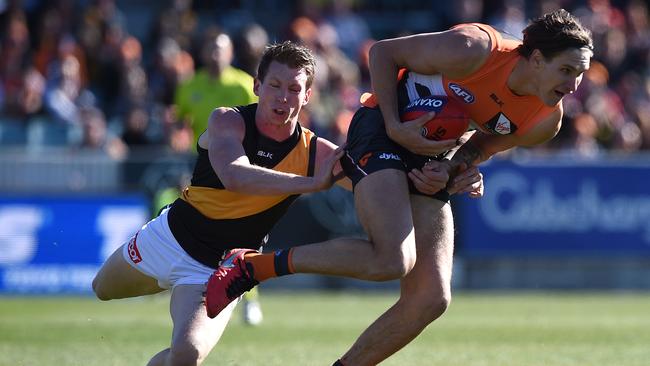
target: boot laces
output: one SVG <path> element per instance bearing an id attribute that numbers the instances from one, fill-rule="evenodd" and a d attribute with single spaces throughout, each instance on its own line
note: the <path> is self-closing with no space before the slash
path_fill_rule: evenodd
<path id="1" fill-rule="evenodd" d="M 240 296 L 245 292 L 250 290 L 259 283 L 259 282 L 254 279 L 252 275 L 253 270 L 251 266 L 247 264 L 244 260 L 240 260 L 237 264 L 240 270 L 240 274 L 234 277 L 227 287 L 226 289 L 226 293 L 230 300 Z"/>

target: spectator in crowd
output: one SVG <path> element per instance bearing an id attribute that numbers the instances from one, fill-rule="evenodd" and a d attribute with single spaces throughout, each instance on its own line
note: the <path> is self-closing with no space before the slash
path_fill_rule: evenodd
<path id="1" fill-rule="evenodd" d="M 33 63 L 37 70 L 47 78 L 50 78 L 52 73 L 56 71 L 58 65 L 65 56 L 72 55 L 80 62 L 80 79 L 85 87 L 88 83 L 88 74 L 85 50 L 77 40 L 70 29 L 70 25 L 66 25 L 61 11 L 56 6 L 45 10 L 42 16 L 42 20 L 38 29 L 38 38 L 33 57 Z"/>
<path id="2" fill-rule="evenodd" d="M 95 0 L 84 10 L 80 27 L 80 40 L 86 52 L 90 79 L 89 87 L 97 96 L 98 105 L 107 116 L 113 117 L 115 106 L 120 95 L 120 84 L 122 80 L 120 61 L 120 48 L 123 40 L 128 34 L 126 28 L 126 19 L 113 0 Z"/>
<path id="3" fill-rule="evenodd" d="M 174 95 L 179 85 L 194 77 L 195 67 L 194 60 L 189 52 L 181 49 L 174 37 L 166 37 L 158 40 L 153 62 L 148 71 L 149 91 L 151 99 L 151 115 L 152 121 L 151 128 L 155 131 L 156 141 L 163 142 L 175 152 L 186 152 L 192 150 L 192 131 L 190 127 L 177 120 L 176 113 L 177 108 L 174 102 Z"/>
<path id="4" fill-rule="evenodd" d="M 5 15 L 6 23 L 0 27 L 2 31 L 0 38 L 0 50 L 2 53 L 0 59 L 0 87 L 4 96 L 4 104 L 0 110 L 10 111 L 19 109 L 20 102 L 17 98 L 20 89 L 22 88 L 24 71 L 28 65 L 30 50 L 30 45 L 29 40 L 30 32 L 24 12 L 19 9 L 9 9 L 9 13 Z"/>
<path id="5" fill-rule="evenodd" d="M 338 47 L 347 57 L 355 62 L 359 62 L 358 56 L 358 50 L 365 41 L 371 37 L 370 30 L 365 20 L 352 10 L 353 0 L 335 0 L 330 2 L 327 12 L 326 20 L 332 26 L 336 33 L 338 41 Z"/>
<path id="6" fill-rule="evenodd" d="M 149 104 L 150 93 L 149 92 L 147 74 L 142 65 L 142 47 L 139 41 L 133 36 L 127 36 L 120 42 L 119 53 L 119 63 L 118 63 L 120 79 L 119 84 L 120 90 L 119 94 L 116 98 L 112 111 L 112 116 L 124 116 L 128 111 L 134 107 L 141 107 Z"/>
<path id="7" fill-rule="evenodd" d="M 307 16 L 298 16 L 289 25 L 287 37 L 304 45 L 312 50 L 315 58 L 319 72 L 316 76 L 314 82 L 315 87 L 312 96 L 313 103 L 303 110 L 302 121 L 320 135 L 333 141 L 341 143 L 345 140 L 346 127 L 353 109 L 357 107 L 359 92 L 358 88 L 360 75 L 358 65 L 349 59 L 338 47 L 338 37 L 334 28 L 327 22 L 318 23 Z M 345 102 L 352 100 L 352 104 Z"/>
<path id="8" fill-rule="evenodd" d="M 589 158 L 598 158 L 602 153 L 602 148 L 596 137 L 598 133 L 598 124 L 592 115 L 585 113 L 580 113 L 572 119 L 570 123 L 566 127 L 569 131 L 567 137 L 562 140 L 564 149 L 560 146 L 560 151 L 563 151 L 574 157 Z"/>
<path id="9" fill-rule="evenodd" d="M 525 5 L 523 0 L 505 0 L 501 9 L 495 13 L 495 14 L 488 24 L 492 24 L 497 29 L 501 30 L 503 33 L 511 35 L 519 35 L 526 26 L 525 12 L 524 14 Z"/>
<path id="10" fill-rule="evenodd" d="M 33 117 L 42 113 L 43 109 L 44 96 L 46 80 L 34 67 L 29 67 L 23 74 L 23 79 L 22 86 L 17 95 L 18 108 L 17 113 L 20 118 L 24 120 L 29 120 Z"/>
<path id="11" fill-rule="evenodd" d="M 235 60 L 236 66 L 246 72 L 253 77 L 255 77 L 257 72 L 257 68 L 265 48 L 269 41 L 268 33 L 266 31 L 262 26 L 256 23 L 251 23 L 242 28 L 234 42 Z"/>
<path id="12" fill-rule="evenodd" d="M 80 113 L 82 132 L 82 139 L 80 148 L 90 151 L 100 152 L 115 160 L 123 160 L 126 156 L 128 149 L 125 143 L 118 137 L 111 134 L 107 129 L 107 123 L 104 113 L 100 110 L 94 107 L 88 107 L 82 109 Z"/>
<path id="13" fill-rule="evenodd" d="M 67 55 L 62 59 L 58 69 L 49 81 L 49 85 L 45 93 L 45 107 L 52 119 L 56 122 L 68 125 L 77 126 L 81 124 L 81 113 L 80 108 L 87 105 L 87 103 L 94 104 L 92 93 L 82 87 L 79 71 L 81 65 L 74 55 Z"/>
<path id="14" fill-rule="evenodd" d="M 122 139 L 126 145 L 130 147 L 139 146 L 147 146 L 152 142 L 147 134 L 147 130 L 149 125 L 149 116 L 146 110 L 142 107 L 133 107 L 126 113 L 124 124 L 124 129 L 122 133 Z"/>
<path id="15" fill-rule="evenodd" d="M 198 17 L 192 8 L 193 0 L 173 0 L 171 6 L 164 9 L 158 17 L 154 26 L 152 38 L 154 44 L 160 40 L 166 38 L 171 38 L 178 44 L 180 48 L 187 51 L 191 49 L 192 37 L 197 32 Z"/>
<path id="16" fill-rule="evenodd" d="M 164 106 L 171 106 L 174 102 L 174 94 L 178 86 L 182 83 L 190 79 L 194 76 L 195 68 L 194 61 L 190 53 L 182 49 L 174 38 L 168 37 L 164 37 L 158 41 L 154 57 L 154 62 L 148 73 L 149 77 L 149 87 L 154 103 L 160 104 Z"/>

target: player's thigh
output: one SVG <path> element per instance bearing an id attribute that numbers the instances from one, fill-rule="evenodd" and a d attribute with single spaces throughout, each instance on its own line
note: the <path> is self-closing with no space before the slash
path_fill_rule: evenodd
<path id="1" fill-rule="evenodd" d="M 360 221 L 371 241 L 380 252 L 386 247 L 390 254 L 396 246 L 408 243 L 414 254 L 413 225 L 409 197 L 409 187 L 403 155 L 406 151 L 388 137 L 381 112 L 378 108 L 360 108 L 353 117 L 348 130 L 346 156 L 340 160 L 343 170 L 353 183 L 356 209 Z"/>
<path id="2" fill-rule="evenodd" d="M 429 197 L 415 195 L 411 195 L 417 255 L 417 261 L 413 269 L 402 281 L 401 286 L 403 295 L 422 297 L 427 301 L 438 301 L 438 299 L 449 301 L 450 293 L 454 245 L 454 229 L 452 212 L 449 204 Z"/>
<path id="3" fill-rule="evenodd" d="M 156 293 L 160 292 L 164 290 L 158 286 L 157 280 L 142 273 L 131 266 L 126 260 L 123 253 L 125 244 L 113 253 L 100 269 L 93 281 L 93 289 L 99 298 L 104 300 L 124 298 Z"/>
<path id="4" fill-rule="evenodd" d="M 212 349 L 216 345 L 227 325 L 238 302 L 234 301 L 214 318 L 209 318 L 206 312 L 203 295 L 205 285 L 178 285 L 173 288 L 170 303 L 170 310 L 173 322 L 172 351 L 177 353 L 198 351 L 199 359 L 205 358 Z"/>
<path id="5" fill-rule="evenodd" d="M 355 187 L 354 198 L 358 217 L 370 240 L 379 249 L 385 246 L 399 245 L 413 235 L 413 225 L 406 173 L 396 169 L 383 169 L 372 173 L 362 179 Z"/>

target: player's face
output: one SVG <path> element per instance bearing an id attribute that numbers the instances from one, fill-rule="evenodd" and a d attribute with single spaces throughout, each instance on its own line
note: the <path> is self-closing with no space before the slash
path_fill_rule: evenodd
<path id="1" fill-rule="evenodd" d="M 539 77 L 539 96 L 546 105 L 553 106 L 557 104 L 565 95 L 573 93 L 578 87 L 582 79 L 584 72 L 589 69 L 592 55 L 592 51 L 586 48 L 573 48 L 565 50 L 548 61 L 542 58 Z"/>
<path id="2" fill-rule="evenodd" d="M 298 116 L 302 107 L 308 103 L 311 93 L 311 89 L 306 87 L 307 75 L 303 69 L 293 69 L 284 64 L 273 61 L 270 63 L 269 68 L 263 81 L 256 78 L 254 90 L 259 99 L 259 107 L 264 117 L 268 123 L 279 125 L 286 124 L 292 121 L 297 121 Z"/>

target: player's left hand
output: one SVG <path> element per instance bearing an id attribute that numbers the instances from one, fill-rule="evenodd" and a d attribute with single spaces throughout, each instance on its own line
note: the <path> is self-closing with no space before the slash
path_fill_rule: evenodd
<path id="1" fill-rule="evenodd" d="M 412 181 L 417 190 L 424 194 L 431 195 L 436 193 L 447 186 L 449 178 L 448 167 L 442 163 L 437 161 L 429 161 L 420 170 L 416 169 L 411 170 L 408 174 L 409 179 Z"/>
<path id="2" fill-rule="evenodd" d="M 464 163 L 459 169 L 458 173 L 449 183 L 447 190 L 450 194 L 457 194 L 468 193 L 469 198 L 479 198 L 483 196 L 484 192 L 483 175 L 475 165 L 468 168 Z"/>

